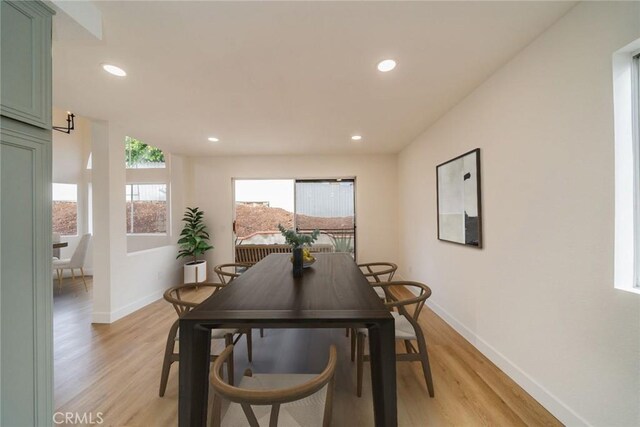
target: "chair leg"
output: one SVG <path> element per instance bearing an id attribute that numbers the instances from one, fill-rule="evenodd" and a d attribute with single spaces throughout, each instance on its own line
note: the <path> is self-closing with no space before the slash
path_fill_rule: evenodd
<path id="1" fill-rule="evenodd" d="M 422 365 L 423 372 L 428 391 L 430 397 L 434 398 L 434 391 L 433 382 L 428 355 L 426 344 L 424 338 L 421 333 L 416 333 L 417 337 L 418 349 L 420 356 L 420 361 Z"/>
<path id="2" fill-rule="evenodd" d="M 62 277 L 63 269 L 57 269 L 58 283 L 58 288 L 60 294 L 62 290 Z"/>
<path id="3" fill-rule="evenodd" d="M 234 385 L 234 356 L 232 351 L 227 360 L 228 380 L 229 385 Z M 233 336 L 232 334 L 228 334 L 226 335 L 225 336 L 225 347 L 226 347 L 233 344 Z"/>
<path id="4" fill-rule="evenodd" d="M 260 337 L 263 338 L 264 336 L 264 329 L 262 328 L 260 328 Z"/>
<path id="5" fill-rule="evenodd" d="M 75 281 L 75 272 L 74 270 L 76 269 L 72 268 L 71 268 L 72 280 Z"/>
<path id="6" fill-rule="evenodd" d="M 85 288 L 85 291 L 88 292 L 88 289 L 83 270 L 83 268 L 80 268 L 82 280 Z"/>
<path id="7" fill-rule="evenodd" d="M 364 346 L 365 336 L 361 333 L 357 333 L 357 355 L 356 353 L 357 361 L 357 396 L 360 397 L 362 396 L 363 370 L 364 358 Z"/>
<path id="8" fill-rule="evenodd" d="M 348 328 L 346 328 L 345 336 L 348 337 L 349 337 L 350 329 Z"/>
<path id="9" fill-rule="evenodd" d="M 356 335 L 355 329 L 351 331 L 350 342 L 351 340 L 351 361 L 353 362 L 355 361 L 356 345 Z"/>
<path id="10" fill-rule="evenodd" d="M 170 358 L 171 356 L 165 354 L 165 357 L 163 363 L 161 374 L 161 379 L 159 393 L 159 397 L 164 397 L 168 381 L 168 379 L 172 362 Z"/>
<path id="11" fill-rule="evenodd" d="M 161 375 L 160 387 L 159 392 L 159 396 L 163 397 L 165 393 L 169 375 L 171 366 L 173 362 L 173 353 L 175 344 L 175 340 L 179 325 L 179 320 L 176 320 L 170 329 L 167 339 Z"/>
<path id="12" fill-rule="evenodd" d="M 252 329 L 249 329 L 245 332 L 247 344 L 247 349 L 248 361 L 252 363 Z"/>
<path id="13" fill-rule="evenodd" d="M 221 427 L 221 400 L 220 396 L 214 393 L 213 400 L 209 412 L 209 420 L 208 427 Z"/>

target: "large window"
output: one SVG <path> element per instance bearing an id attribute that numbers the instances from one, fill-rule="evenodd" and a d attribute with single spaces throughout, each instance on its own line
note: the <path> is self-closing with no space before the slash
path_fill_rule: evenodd
<path id="1" fill-rule="evenodd" d="M 126 167 L 132 169 L 166 168 L 164 153 L 159 149 L 134 138 L 126 136 L 125 139 L 125 145 Z"/>
<path id="2" fill-rule="evenodd" d="M 286 180 L 235 179 L 234 183 L 235 201 L 234 237 L 236 245 L 249 244 L 265 244 L 284 243 L 284 239 L 278 230 L 278 224 L 306 233 L 318 228 L 321 234 L 315 245 L 326 245 L 336 252 L 346 252 L 355 255 L 355 183 L 354 179 Z"/>
<path id="3" fill-rule="evenodd" d="M 126 212 L 127 234 L 166 234 L 167 230 L 167 188 L 166 184 L 126 184 Z"/>
<path id="4" fill-rule="evenodd" d="M 53 183 L 52 188 L 52 228 L 54 232 L 64 236 L 72 236 L 77 235 L 78 231 L 77 224 L 78 214 L 77 191 L 77 185 L 73 184 L 69 184 Z"/>

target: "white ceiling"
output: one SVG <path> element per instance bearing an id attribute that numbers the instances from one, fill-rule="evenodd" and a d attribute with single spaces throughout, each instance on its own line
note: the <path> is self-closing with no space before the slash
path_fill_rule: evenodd
<path id="1" fill-rule="evenodd" d="M 345 153 L 397 152 L 401 149 L 573 6 L 573 2 L 235 2 L 157 2 L 96 2 L 103 15 L 103 40 L 80 36 L 71 19 L 57 18 L 54 45 L 54 105 L 88 117 L 121 122 L 131 135 L 175 153 L 195 155 L 234 154 Z M 128 72 L 126 79 L 107 75 L 99 65 L 105 62 L 119 65 Z M 384 74 L 376 70 L 377 61 L 393 57 L 399 64 L 394 71 Z M 362 134 L 363 141 L 350 141 L 351 134 Z M 221 138 L 219 143 L 207 142 L 209 135 Z"/>

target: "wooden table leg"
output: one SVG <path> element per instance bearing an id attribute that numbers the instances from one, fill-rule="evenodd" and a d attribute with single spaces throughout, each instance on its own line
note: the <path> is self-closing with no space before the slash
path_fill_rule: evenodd
<path id="1" fill-rule="evenodd" d="M 211 333 L 210 329 L 199 326 L 197 322 L 186 320 L 180 320 L 179 361 L 179 427 L 206 427 L 208 392 L 208 380 L 210 360 L 210 340 Z"/>
<path id="2" fill-rule="evenodd" d="M 375 424 L 376 427 L 397 427 L 397 406 L 396 373 L 395 334 L 394 319 L 387 319 L 369 327 L 371 376 Z"/>

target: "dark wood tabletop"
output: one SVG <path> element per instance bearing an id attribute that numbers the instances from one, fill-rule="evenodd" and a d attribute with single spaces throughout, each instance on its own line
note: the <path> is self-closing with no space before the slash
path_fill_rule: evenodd
<path id="1" fill-rule="evenodd" d="M 369 328 L 373 401 L 376 426 L 397 426 L 395 362 L 395 343 L 394 320 L 349 254 L 333 254 L 317 254 L 313 266 L 305 270 L 301 278 L 293 278 L 290 254 L 271 254 L 245 272 L 225 288 L 213 295 L 180 319 L 180 355 L 179 422 L 181 426 L 206 426 L 210 340 L 210 328 L 326 328 L 365 327 Z"/>
<path id="2" fill-rule="evenodd" d="M 68 246 L 68 242 L 54 242 L 52 245 L 53 249 L 56 249 L 66 247 Z"/>
<path id="3" fill-rule="evenodd" d="M 278 324 L 282 321 L 311 322 L 325 321 L 334 322 L 361 322 L 371 319 L 392 317 L 349 254 L 337 254 L 317 254 L 315 263 L 304 271 L 303 276 L 298 278 L 292 276 L 291 254 L 271 254 L 233 281 L 233 286 L 226 287 L 188 313 L 187 318 L 201 320 L 213 324 L 218 320 L 224 320 L 226 327 L 237 319 L 241 319 L 243 324 L 257 322 L 264 324 Z"/>

